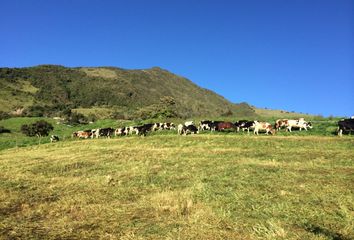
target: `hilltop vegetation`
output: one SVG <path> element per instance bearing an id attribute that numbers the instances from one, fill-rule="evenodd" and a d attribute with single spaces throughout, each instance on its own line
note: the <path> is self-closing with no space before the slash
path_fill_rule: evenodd
<path id="1" fill-rule="evenodd" d="M 36 67 L 22 68 L 0 68 L 0 94 L 1 98 L 0 105 L 2 111 L 9 112 L 18 109 L 24 109 L 24 115 L 35 116 L 51 116 L 64 111 L 68 108 L 73 109 L 89 109 L 95 107 L 110 109 L 114 114 L 131 118 L 138 117 L 142 118 L 151 116 L 141 116 L 141 112 L 148 113 L 155 110 L 156 104 L 160 103 L 162 98 L 171 97 L 175 103 L 174 107 L 175 115 L 180 117 L 233 115 L 256 116 L 253 109 L 247 103 L 233 104 L 214 92 L 199 87 L 187 79 L 176 75 L 157 67 L 143 70 L 128 70 L 119 68 L 109 67 L 85 68 L 86 67 L 73 68 L 51 65 L 41 65 Z"/>

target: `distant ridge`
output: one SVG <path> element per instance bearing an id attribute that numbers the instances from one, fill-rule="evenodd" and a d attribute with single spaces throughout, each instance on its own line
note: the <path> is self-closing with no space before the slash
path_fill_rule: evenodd
<path id="1" fill-rule="evenodd" d="M 139 70 L 130 70 L 114 67 L 80 67 L 70 68 L 58 65 L 40 65 L 35 67 L 17 68 L 0 68 L 0 106 L 2 111 L 10 112 L 16 110 L 30 108 L 34 106 L 48 106 L 67 105 L 73 108 L 85 108 L 100 107 L 120 109 L 133 112 L 158 104 L 162 97 L 171 97 L 175 102 L 175 110 L 180 117 L 225 116 L 256 117 L 255 110 L 246 103 L 234 104 L 212 91 L 198 86 L 189 80 L 158 67 Z"/>

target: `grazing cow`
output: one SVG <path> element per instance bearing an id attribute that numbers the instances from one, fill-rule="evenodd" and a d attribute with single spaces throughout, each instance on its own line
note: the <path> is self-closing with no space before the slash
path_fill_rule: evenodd
<path id="1" fill-rule="evenodd" d="M 99 129 L 92 129 L 91 132 L 91 137 L 93 140 L 93 138 L 98 136 Z"/>
<path id="2" fill-rule="evenodd" d="M 345 135 L 346 133 L 351 134 L 353 131 L 354 133 L 354 119 L 352 118 L 348 119 L 343 119 L 338 122 L 338 128 L 337 132 L 338 136 L 342 136 L 343 132 Z"/>
<path id="3" fill-rule="evenodd" d="M 50 140 L 51 143 L 59 141 L 59 137 L 56 135 L 51 135 Z"/>
<path id="4" fill-rule="evenodd" d="M 234 124 L 236 127 L 238 132 L 241 128 L 243 132 L 244 131 L 247 130 L 249 134 L 250 129 L 253 128 L 254 128 L 255 122 L 256 121 L 241 120 L 239 121 L 238 121 Z"/>
<path id="5" fill-rule="evenodd" d="M 213 121 L 207 120 L 203 120 L 201 121 L 200 121 L 198 129 L 199 131 L 206 130 L 211 130 L 211 128 Z"/>
<path id="6" fill-rule="evenodd" d="M 288 125 L 288 121 L 290 120 L 286 119 L 280 119 L 276 120 L 274 128 L 279 131 L 281 128 L 286 128 Z"/>
<path id="7" fill-rule="evenodd" d="M 127 126 L 129 127 L 125 127 L 125 135 L 131 135 L 135 133 L 137 135 L 138 135 L 138 131 L 137 126 Z"/>
<path id="8" fill-rule="evenodd" d="M 275 131 L 270 123 L 266 122 L 261 122 L 255 121 L 254 124 L 254 134 L 257 134 L 257 136 L 260 130 L 267 132 L 266 133 L 266 134 L 271 133 L 272 135 L 275 134 Z"/>
<path id="9" fill-rule="evenodd" d="M 182 135 L 184 125 L 183 124 L 179 124 L 177 127 L 177 129 L 178 135 Z"/>
<path id="10" fill-rule="evenodd" d="M 223 121 L 215 121 L 203 120 L 205 121 L 201 121 L 199 125 L 199 129 L 202 130 L 207 130 L 214 131 L 218 130 L 218 127 L 219 123 L 223 123 Z"/>
<path id="11" fill-rule="evenodd" d="M 184 126 L 194 125 L 194 121 L 186 121 L 184 124 Z"/>
<path id="12" fill-rule="evenodd" d="M 170 123 L 168 122 L 163 124 L 163 129 L 168 130 L 175 130 L 176 128 L 174 123 L 172 122 Z"/>
<path id="13" fill-rule="evenodd" d="M 163 123 L 154 123 L 153 128 L 152 126 L 152 131 L 163 130 Z"/>
<path id="14" fill-rule="evenodd" d="M 115 129 L 111 128 L 99 128 L 101 129 L 97 129 L 95 132 L 96 134 L 96 138 L 102 137 L 106 137 L 110 138 L 112 135 L 113 137 L 113 135 L 115 131 Z"/>
<path id="15" fill-rule="evenodd" d="M 122 127 L 124 128 L 117 128 L 114 133 L 115 136 L 122 136 L 127 135 L 126 127 Z"/>
<path id="16" fill-rule="evenodd" d="M 72 134 L 72 137 L 84 138 L 85 139 L 90 138 L 92 134 L 92 131 L 90 130 L 79 130 L 81 131 L 77 131 Z"/>
<path id="17" fill-rule="evenodd" d="M 175 129 L 175 127 L 174 123 L 168 123 L 164 122 L 166 123 L 155 123 L 152 130 L 154 131 L 159 130 L 171 130 Z"/>
<path id="18" fill-rule="evenodd" d="M 136 130 L 138 135 L 146 136 L 147 133 L 154 130 L 154 124 L 152 123 L 147 123 L 149 124 L 145 124 L 141 126 L 135 127 Z"/>
<path id="19" fill-rule="evenodd" d="M 217 125 L 216 130 L 218 131 L 222 131 L 226 129 L 235 129 L 236 127 L 233 123 L 229 122 L 219 122 Z"/>
<path id="20" fill-rule="evenodd" d="M 182 135 L 183 133 L 184 135 L 191 134 L 198 134 L 199 132 L 197 127 L 193 125 L 190 125 L 186 126 L 182 126 L 182 129 L 180 134 Z"/>
<path id="21" fill-rule="evenodd" d="M 77 131 L 76 131 L 72 133 L 71 136 L 73 138 L 78 137 L 78 135 Z"/>
<path id="22" fill-rule="evenodd" d="M 218 129 L 218 125 L 221 123 L 223 123 L 223 121 L 212 121 L 211 126 L 210 124 L 211 131 L 217 131 Z"/>
<path id="23" fill-rule="evenodd" d="M 202 120 L 199 124 L 199 125 L 198 129 L 201 130 L 208 130 L 213 131 L 217 130 L 218 126 L 218 124 L 224 122 L 222 121 L 216 121 L 206 120 Z"/>
<path id="24" fill-rule="evenodd" d="M 304 129 L 307 131 L 307 128 L 313 129 L 312 124 L 311 122 L 307 122 L 302 118 L 298 119 L 300 120 L 288 120 L 287 127 L 286 126 L 287 131 L 291 132 L 292 127 L 299 128 L 300 132 L 303 128 Z"/>

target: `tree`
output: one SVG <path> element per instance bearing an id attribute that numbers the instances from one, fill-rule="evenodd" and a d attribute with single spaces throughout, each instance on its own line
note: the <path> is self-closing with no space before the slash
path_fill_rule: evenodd
<path id="1" fill-rule="evenodd" d="M 53 130 L 54 128 L 51 124 L 43 120 L 41 120 L 31 124 L 27 125 L 27 124 L 21 126 L 21 132 L 26 135 L 29 136 L 38 136 L 36 137 L 48 136 L 49 132 Z"/>

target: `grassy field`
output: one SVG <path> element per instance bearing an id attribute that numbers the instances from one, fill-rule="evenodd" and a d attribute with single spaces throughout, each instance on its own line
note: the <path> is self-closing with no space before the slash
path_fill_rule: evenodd
<path id="1" fill-rule="evenodd" d="M 354 239 L 354 150 L 354 138 L 346 136 L 341 138 L 334 136 L 250 136 L 239 134 L 203 134 L 191 136 L 179 136 L 167 134 L 160 134 L 147 137 L 132 137 L 109 139 L 66 141 L 0 151 L 0 238 L 7 239 L 317 239 Z"/>

